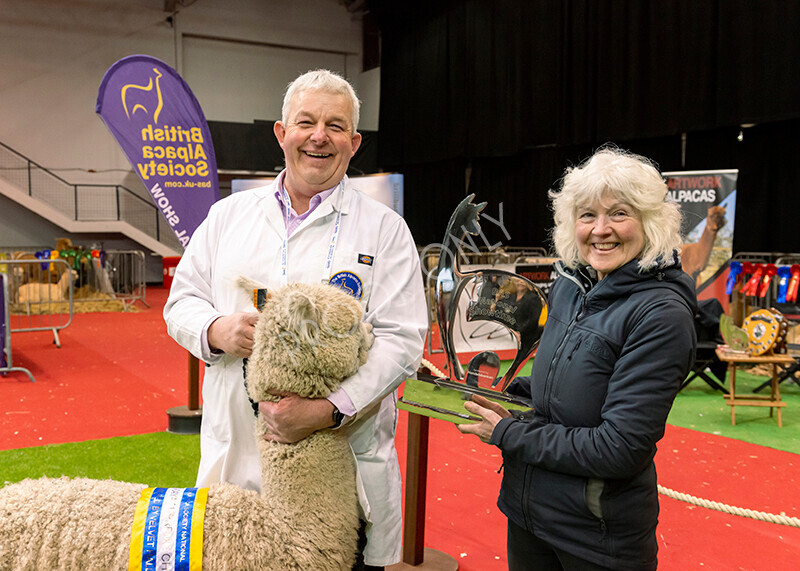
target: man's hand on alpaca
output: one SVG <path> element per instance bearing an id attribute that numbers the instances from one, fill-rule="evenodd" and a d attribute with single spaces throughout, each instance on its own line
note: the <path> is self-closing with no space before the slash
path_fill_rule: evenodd
<path id="1" fill-rule="evenodd" d="M 217 318 L 207 329 L 207 338 L 209 345 L 212 350 L 216 349 L 235 356 L 245 358 L 251 355 L 253 347 L 255 326 L 259 316 L 258 313 L 239 312 Z"/>
<path id="2" fill-rule="evenodd" d="M 301 397 L 293 393 L 283 393 L 278 401 L 265 401 L 259 402 L 259 411 L 267 426 L 268 430 L 263 439 L 284 443 L 295 443 L 305 438 L 316 431 L 331 427 L 333 423 L 332 418 L 334 405 L 328 399 L 310 399 Z"/>

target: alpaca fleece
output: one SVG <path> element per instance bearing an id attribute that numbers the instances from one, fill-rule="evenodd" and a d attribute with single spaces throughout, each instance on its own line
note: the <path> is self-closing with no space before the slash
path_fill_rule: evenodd
<path id="1" fill-rule="evenodd" d="M 68 299 L 69 285 L 69 281 L 75 277 L 75 272 L 68 268 L 61 276 L 56 284 L 32 282 L 20 285 L 18 291 L 18 303 L 30 303 L 63 301 Z"/>
<path id="2" fill-rule="evenodd" d="M 263 440 L 264 425 L 259 418 L 255 425 L 262 466 L 262 494 L 223 482 L 209 487 L 203 538 L 203 569 L 236 571 L 257 570 L 350 570 L 354 564 L 360 515 L 355 480 L 355 463 L 345 433 L 323 429 L 296 444 L 288 445 Z M 98 570 L 127 569 L 133 519 L 139 495 L 146 485 L 107 480 L 42 478 L 8 485 L 0 490 L 0 570 Z M 339 289 L 323 284 L 291 284 L 273 292 L 256 326 L 255 346 L 247 370 L 248 390 L 253 401 L 273 399 L 272 391 L 291 391 L 307 397 L 324 398 L 365 361 L 371 341 L 369 329 L 361 323 L 362 311 L 357 301 Z"/>

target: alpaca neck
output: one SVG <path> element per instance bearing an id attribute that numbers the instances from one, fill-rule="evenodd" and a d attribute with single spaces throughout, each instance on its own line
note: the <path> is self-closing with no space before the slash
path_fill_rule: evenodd
<path id="1" fill-rule="evenodd" d="M 274 508 L 290 514 L 293 520 L 302 520 L 308 512 L 335 510 L 341 510 L 343 501 L 347 498 L 356 498 L 355 469 L 353 456 L 345 435 L 334 431 L 326 430 L 314 433 L 307 438 L 295 444 L 283 444 L 259 439 L 262 484 L 261 495 Z"/>
<path id="2" fill-rule="evenodd" d="M 355 461 L 345 434 L 327 429 L 313 434 L 297 444 L 288 445 L 259 440 L 262 469 L 261 514 L 265 516 L 264 529 L 270 529 L 279 521 L 290 522 L 291 534 L 284 536 L 275 569 L 293 569 L 338 570 L 351 568 L 355 558 L 360 514 L 356 486 Z"/>

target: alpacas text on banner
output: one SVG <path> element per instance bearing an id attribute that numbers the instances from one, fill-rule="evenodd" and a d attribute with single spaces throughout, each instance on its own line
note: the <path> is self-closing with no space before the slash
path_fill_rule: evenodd
<path id="1" fill-rule="evenodd" d="M 96 111 L 114 136 L 182 246 L 186 247 L 194 231 L 205 218 L 211 205 L 219 199 L 216 159 L 210 133 L 202 109 L 188 86 L 172 68 L 155 58 L 144 55 L 135 55 L 121 59 L 111 66 L 103 77 L 97 98 Z"/>
<path id="2" fill-rule="evenodd" d="M 667 199 L 676 202 L 680 205 L 683 216 L 682 234 L 686 241 L 681 249 L 681 260 L 684 271 L 694 278 L 699 292 L 712 286 L 718 281 L 720 293 L 725 282 L 721 274 L 732 255 L 738 174 L 738 170 L 706 170 L 694 171 L 666 172 L 662 173 L 668 185 Z"/>
<path id="3" fill-rule="evenodd" d="M 135 512 L 131 537 L 128 570 L 133 571 L 157 570 L 162 571 L 199 571 L 202 567 L 203 527 L 208 488 L 146 488 L 141 493 Z"/>

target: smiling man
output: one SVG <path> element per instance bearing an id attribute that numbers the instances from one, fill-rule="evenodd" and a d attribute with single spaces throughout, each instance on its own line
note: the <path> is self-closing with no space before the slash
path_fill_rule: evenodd
<path id="1" fill-rule="evenodd" d="M 169 333 L 177 342 L 208 364 L 203 381 L 203 412 L 198 487 L 224 480 L 256 491 L 261 487 L 257 447 L 253 437 L 255 410 L 264 417 L 269 432 L 262 437 L 285 443 L 296 443 L 315 431 L 330 428 L 347 432 L 356 459 L 366 544 L 360 551 L 355 569 L 377 569 L 400 561 L 401 535 L 401 481 L 394 441 L 396 426 L 396 388 L 415 371 L 422 354 L 427 318 L 419 259 L 414 241 L 403 219 L 392 210 L 359 192 L 346 175 L 350 160 L 359 148 L 359 102 L 349 82 L 329 71 L 319 70 L 300 75 L 287 89 L 280 118 L 273 130 L 284 153 L 286 167 L 271 185 L 235 194 L 215 204 L 192 238 L 178 266 L 164 313 Z M 251 298 L 235 284 L 241 275 L 273 288 L 292 282 L 327 282 L 346 290 L 360 301 L 376 338 L 367 363 L 326 399 L 306 399 L 288 393 L 275 402 L 248 403 L 242 361 L 251 354 L 256 313 Z"/>
<path id="2" fill-rule="evenodd" d="M 346 95 L 316 91 L 301 91 L 290 98 L 284 108 L 282 121 L 275 122 L 274 131 L 277 139 L 284 152 L 287 167 L 283 185 L 292 200 L 292 204 L 297 213 L 303 213 L 307 210 L 311 197 L 336 185 L 344 177 L 351 158 L 359 148 L 362 136 L 355 131 L 352 107 L 353 103 Z"/>

